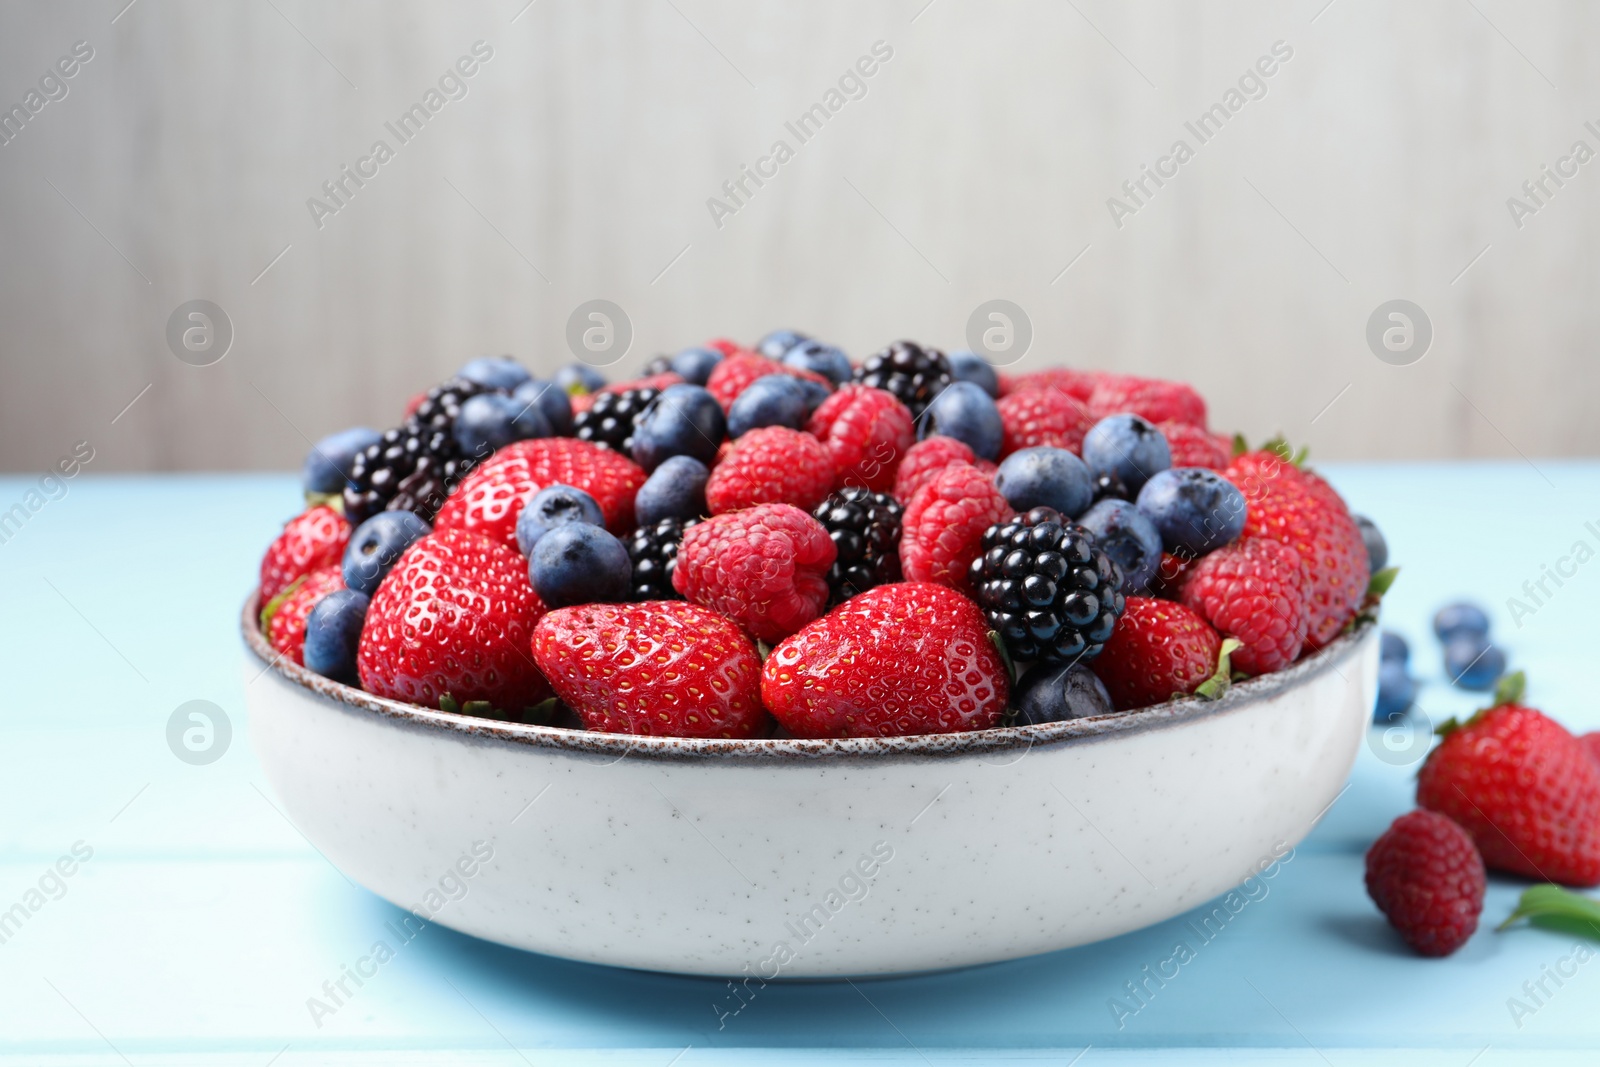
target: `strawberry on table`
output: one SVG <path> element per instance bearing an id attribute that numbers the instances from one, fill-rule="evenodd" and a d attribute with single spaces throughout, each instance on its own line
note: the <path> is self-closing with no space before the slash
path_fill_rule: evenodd
<path id="1" fill-rule="evenodd" d="M 854 598 L 775 647 L 762 670 L 762 698 L 775 717 L 796 737 L 891 736 L 986 729 L 998 725 L 1006 704 L 1008 686 L 1005 665 L 988 637 L 985 617 L 971 600 L 944 586 L 910 582 L 879 586 Z"/>
<path id="2" fill-rule="evenodd" d="M 837 551 L 824 525 L 805 512 L 789 504 L 773 503 L 718 515 L 685 530 L 672 577 L 673 587 L 688 600 L 710 608 L 733 620 L 754 638 L 771 643 L 790 635 L 821 614 L 830 594 L 826 578 Z"/>
<path id="3" fill-rule="evenodd" d="M 1135 596 L 1126 598 L 1125 610 L 1100 655 L 1092 663 L 1093 670 L 1105 684 L 1118 710 L 1129 710 L 1157 704 L 1176 696 L 1192 694 L 1217 671 L 1222 639 L 1200 614 L 1177 602 Z"/>
<path id="4" fill-rule="evenodd" d="M 483 534 L 515 548 L 515 530 L 521 510 L 536 491 L 560 483 L 585 491 L 599 504 L 609 530 L 620 535 L 633 529 L 633 499 L 646 479 L 645 472 L 632 460 L 600 446 L 569 438 L 550 438 L 515 442 L 497 451 L 471 473 L 441 507 L 435 525 L 436 530 L 459 529 Z"/>
<path id="5" fill-rule="evenodd" d="M 283 530 L 268 548 L 261 561 L 259 578 L 261 602 L 263 606 L 296 580 L 312 571 L 339 564 L 351 533 L 351 526 L 340 513 L 327 505 L 320 505 L 309 509 L 287 522 Z"/>
<path id="6" fill-rule="evenodd" d="M 1416 810 L 1398 818 L 1367 852 L 1365 882 L 1369 895 L 1403 938 L 1418 953 L 1425 956 L 1446 956 L 1464 944 L 1475 930 L 1482 908 L 1486 885 L 1485 865 L 1467 832 L 1450 819 L 1427 810 Z"/>
<path id="7" fill-rule="evenodd" d="M 833 462 L 825 446 L 811 434 L 779 426 L 770 426 L 749 431 L 734 441 L 726 456 L 712 470 L 705 488 L 706 503 L 713 515 L 766 503 L 786 503 L 810 512 L 828 496 L 834 481 Z"/>
<path id="8" fill-rule="evenodd" d="M 1295 661 L 1303 647 L 1309 619 L 1304 592 L 1305 568 L 1297 551 L 1271 538 L 1254 537 L 1223 547 L 1203 556 L 1189 568 L 1181 593 L 1182 602 L 1196 611 L 1224 635 L 1238 639 L 1242 645 L 1232 653 L 1231 665 L 1252 676 L 1278 671 Z"/>
<path id="9" fill-rule="evenodd" d="M 330 592 L 345 588 L 340 566 L 328 566 L 304 575 L 276 598 L 265 605 L 262 613 L 266 637 L 273 649 L 294 663 L 302 665 L 307 618 L 317 602 Z"/>
<path id="10" fill-rule="evenodd" d="M 551 611 L 534 627 L 531 654 L 559 697 L 579 714 L 588 729 L 618 733 L 707 738 L 747 738 L 763 734 L 767 719 L 760 697 L 761 662 L 751 641 L 732 621 L 704 607 L 679 601 L 655 601 L 633 604 L 593 604 Z"/>
<path id="11" fill-rule="evenodd" d="M 893 488 L 898 467 L 916 440 L 911 412 L 889 392 L 861 384 L 850 384 L 841 387 L 818 407 L 806 429 L 824 443 L 833 459 L 835 471 L 835 488 L 859 486 L 878 492 L 888 492 Z"/>

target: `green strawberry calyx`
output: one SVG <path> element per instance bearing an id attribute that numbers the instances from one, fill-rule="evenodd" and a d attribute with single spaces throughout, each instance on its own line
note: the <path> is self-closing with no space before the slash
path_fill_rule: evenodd
<path id="1" fill-rule="evenodd" d="M 1464 722 L 1460 721 L 1453 717 L 1439 724 L 1435 729 L 1435 735 L 1445 737 L 1459 729 L 1477 724 L 1490 712 L 1505 705 L 1522 704 L 1526 694 L 1526 671 L 1516 670 L 1501 677 L 1496 686 L 1494 697 L 1489 705 L 1479 710 Z"/>
<path id="2" fill-rule="evenodd" d="M 1215 700 L 1220 698 L 1232 684 L 1234 677 L 1231 666 L 1231 654 L 1243 645 L 1237 638 L 1228 637 L 1222 643 L 1219 651 L 1216 669 L 1212 675 L 1195 690 L 1195 695 L 1208 700 Z"/>
<path id="3" fill-rule="evenodd" d="M 267 602 L 260 611 L 260 627 L 263 633 L 267 632 L 273 618 L 282 605 L 306 580 L 309 575 L 303 575 L 297 578 Z"/>
<path id="4" fill-rule="evenodd" d="M 1530 887 L 1524 891 L 1516 908 L 1496 929 L 1502 931 L 1526 918 L 1532 925 L 1579 934 L 1600 940 L 1600 901 L 1572 892 L 1554 884 L 1546 883 Z"/>
<path id="5" fill-rule="evenodd" d="M 989 630 L 986 635 L 997 651 L 1003 663 L 1009 685 L 1014 686 L 1017 680 L 1018 674 L 1015 664 L 1000 634 L 994 630 Z"/>

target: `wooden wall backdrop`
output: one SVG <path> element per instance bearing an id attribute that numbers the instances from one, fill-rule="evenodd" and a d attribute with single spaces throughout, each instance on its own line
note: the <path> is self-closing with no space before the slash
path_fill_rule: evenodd
<path id="1" fill-rule="evenodd" d="M 800 326 L 862 355 L 901 335 L 956 348 L 979 302 L 1007 298 L 1028 312 L 1035 338 L 1020 367 L 1062 362 L 1189 378 L 1210 398 L 1216 426 L 1260 437 L 1281 430 L 1323 458 L 1590 455 L 1597 450 L 1595 254 L 1600 162 L 1560 164 L 1577 140 L 1600 151 L 1600 78 L 1595 5 L 1494 0 L 1304 0 L 1229 4 L 933 0 L 738 3 L 698 0 L 333 3 L 314 0 L 159 0 L 7 4 L 0 8 L 0 106 L 17 105 L 79 40 L 94 54 L 0 151 L 0 467 L 39 471 L 87 439 L 97 471 L 292 467 L 314 437 L 349 424 L 390 425 L 407 397 L 476 353 L 510 351 L 545 372 L 568 359 L 564 324 L 578 303 L 604 297 L 627 309 L 636 337 L 618 372 L 717 333 L 750 340 L 771 326 Z M 169 314 L 191 298 L 221 305 L 236 333 L 225 359 L 201 368 L 178 361 L 164 338 Z M 1427 356 L 1407 367 L 1379 362 L 1364 339 L 1369 314 L 1394 297 L 1420 304 L 1435 332 Z M 879 40 L 894 54 L 807 144 L 784 129 Z M 407 145 L 385 130 L 480 40 L 494 53 Z M 1293 54 L 1206 144 L 1185 129 L 1280 40 Z M 396 154 L 319 228 L 306 202 L 382 137 Z M 705 201 L 782 137 L 796 153 L 717 227 Z M 1182 137 L 1195 155 L 1117 227 L 1106 202 Z M 1506 201 L 1546 165 L 1577 170 L 1516 225 Z"/>

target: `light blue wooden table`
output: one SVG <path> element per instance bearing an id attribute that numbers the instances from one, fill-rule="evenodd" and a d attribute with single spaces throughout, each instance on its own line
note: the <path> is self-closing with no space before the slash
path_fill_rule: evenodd
<path id="1" fill-rule="evenodd" d="M 1418 960 L 1399 947 L 1361 890 L 1362 851 L 1412 801 L 1414 766 L 1393 765 L 1364 750 L 1350 788 L 1274 881 L 1119 1029 L 1107 1002 L 1191 932 L 1182 918 L 1101 944 L 1003 965 L 901 980 L 773 986 L 718 1030 L 724 983 L 605 969 L 512 951 L 434 927 L 423 932 L 318 1028 L 305 1003 L 376 939 L 398 911 L 345 881 L 280 814 L 248 744 L 236 614 L 271 532 L 297 505 L 290 477 L 84 477 L 0 543 L 0 654 L 6 667 L 0 706 L 0 909 L 25 908 L 0 946 L 0 1063 L 398 1063 L 609 1064 L 973 1062 L 1185 1063 L 1474 1064 L 1600 1062 L 1600 961 L 1586 964 L 1518 1027 L 1506 1003 L 1572 947 L 1571 938 L 1532 929 L 1480 934 L 1450 960 Z M 1582 540 L 1600 546 L 1600 463 L 1335 466 L 1330 473 L 1355 506 L 1382 522 L 1403 572 L 1388 601 L 1386 623 L 1413 638 L 1426 711 L 1438 718 L 1477 703 L 1445 686 L 1426 619 L 1443 599 L 1467 593 L 1489 606 L 1514 663 L 1530 672 L 1532 699 L 1575 729 L 1600 727 L 1595 675 L 1600 562 L 1586 563 L 1516 628 L 1505 602 Z M 230 716 L 234 739 L 224 757 L 206 767 L 180 763 L 165 741 L 168 716 L 188 699 L 213 700 Z M 1485 927 L 1509 912 L 1520 884 L 1492 878 Z M 0 478 L 0 511 L 24 498 L 31 480 Z M 66 878 L 48 872 L 76 846 L 93 854 Z M 1017 885 L 1008 892 L 1048 898 L 1049 887 Z"/>

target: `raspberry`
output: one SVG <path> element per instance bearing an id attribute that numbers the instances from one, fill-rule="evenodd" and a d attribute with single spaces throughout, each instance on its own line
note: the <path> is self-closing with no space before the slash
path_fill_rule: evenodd
<path id="1" fill-rule="evenodd" d="M 567 438 L 549 438 L 516 442 L 499 450 L 473 472 L 441 508 L 434 528 L 473 530 L 515 547 L 515 527 L 523 506 L 538 490 L 554 484 L 564 484 L 587 492 L 598 502 L 609 530 L 624 533 L 633 527 L 633 499 L 647 475 L 629 459 L 596 445 Z"/>
<path id="2" fill-rule="evenodd" d="M 755 380 L 771 374 L 787 374 L 816 382 L 831 389 L 832 383 L 821 375 L 800 368 L 792 367 L 750 352 L 742 351 L 728 354 L 712 371 L 707 381 L 706 388 L 726 411 L 737 397 Z"/>
<path id="3" fill-rule="evenodd" d="M 1200 467 L 1221 471 L 1227 468 L 1232 458 L 1232 443 L 1222 437 L 1190 423 L 1168 420 L 1158 427 L 1168 442 L 1172 468 Z"/>
<path id="4" fill-rule="evenodd" d="M 690 601 L 709 607 L 735 621 L 751 636 L 770 643 L 784 638 L 820 615 L 829 595 L 826 575 L 837 554 L 825 528 L 811 516 L 790 504 L 774 503 L 718 515 L 685 531 L 672 581 L 675 589 Z"/>
<path id="5" fill-rule="evenodd" d="M 704 607 L 679 601 L 654 601 L 637 604 L 591 604 L 550 611 L 534 628 L 531 643 L 533 657 L 563 702 L 576 711 L 588 729 L 616 733 L 682 737 L 748 738 L 762 733 L 768 720 L 760 699 L 761 662 L 751 642 L 733 622 Z"/>
<path id="6" fill-rule="evenodd" d="M 986 460 L 978 460 L 970 447 L 960 440 L 937 433 L 915 444 L 905 455 L 897 469 L 894 485 L 893 495 L 903 503 L 911 500 L 917 489 L 939 471 L 954 463 L 968 463 L 993 476 L 996 465 Z"/>
<path id="7" fill-rule="evenodd" d="M 1083 402 L 1055 387 L 1026 388 L 1001 398 L 997 403 L 1003 427 L 1002 457 L 1024 448 L 1042 446 L 1062 448 L 1076 453 L 1080 451 L 1084 435 L 1094 422 Z"/>
<path id="8" fill-rule="evenodd" d="M 340 564 L 351 533 L 351 525 L 334 509 L 324 504 L 309 509 L 287 522 L 279 535 L 268 548 L 261 561 L 259 573 L 260 596 L 263 607 L 296 580 L 312 571 Z"/>
<path id="9" fill-rule="evenodd" d="M 1013 510 L 994 485 L 991 477 L 972 465 L 956 464 L 946 467 L 922 485 L 908 505 L 903 519 L 900 552 L 902 572 L 908 581 L 933 582 L 971 593 L 969 568 L 982 552 L 982 540 L 985 530 L 1012 517 Z"/>
<path id="10" fill-rule="evenodd" d="M 1204 400 L 1193 388 L 1185 383 L 1128 375 L 1106 374 L 1101 376 L 1089 398 L 1088 405 L 1095 421 L 1112 414 L 1131 412 L 1157 424 L 1168 421 L 1184 422 L 1203 428 L 1206 424 L 1207 412 Z"/>
<path id="11" fill-rule="evenodd" d="M 1423 809 L 1400 816 L 1367 852 L 1365 880 L 1368 894 L 1410 947 L 1423 956 L 1447 956 L 1465 943 L 1475 930 L 1482 908 L 1486 885 L 1485 865 L 1469 835 L 1451 819 Z"/>
<path id="12" fill-rule="evenodd" d="M 1094 672 L 1104 682 L 1118 710 L 1129 710 L 1161 703 L 1173 697 L 1191 694 L 1217 670 L 1221 638 L 1201 616 L 1181 603 L 1135 596 L 1126 598 L 1126 608 L 1099 657 L 1093 663 Z"/>
<path id="13" fill-rule="evenodd" d="M 1280 670 L 1294 661 L 1302 651 L 1308 623 L 1304 593 L 1305 571 L 1297 551 L 1269 538 L 1246 538 L 1203 556 L 1189 570 L 1182 587 L 1181 601 L 1196 611 L 1223 634 L 1238 639 L 1243 645 L 1232 653 L 1231 665 L 1253 676 Z"/>
<path id="14" fill-rule="evenodd" d="M 727 454 L 713 469 L 705 488 L 707 506 L 713 515 L 767 503 L 786 503 L 808 511 L 816 507 L 830 492 L 834 478 L 833 463 L 826 448 L 811 434 L 779 426 L 772 426 L 749 431 L 736 440 Z"/>
<path id="15" fill-rule="evenodd" d="M 1086 404 L 1103 373 L 1063 368 L 1054 368 L 1019 375 L 1005 379 L 1001 392 L 1002 396 L 1031 389 L 1054 389 Z"/>
<path id="16" fill-rule="evenodd" d="M 345 588 L 341 568 L 336 565 L 323 568 L 305 575 L 262 609 L 264 630 L 271 646 L 286 658 L 297 664 L 304 665 L 303 653 L 307 618 L 318 601 L 330 592 Z"/>
<path id="17" fill-rule="evenodd" d="M 835 487 L 860 486 L 876 492 L 887 492 L 893 487 L 900 462 L 913 445 L 915 438 L 911 412 L 890 393 L 873 387 L 851 384 L 841 387 L 818 407 L 807 426 L 809 432 L 823 442 L 832 457 L 835 470 Z"/>
<path id="18" fill-rule="evenodd" d="M 762 700 L 786 729 L 798 737 L 893 736 L 988 729 L 999 724 L 1009 690 L 1004 663 L 987 637 L 987 625 L 980 610 L 967 598 L 942 586 L 920 583 L 900 583 L 876 587 L 854 598 L 777 646 L 767 659 L 762 678 Z"/>

